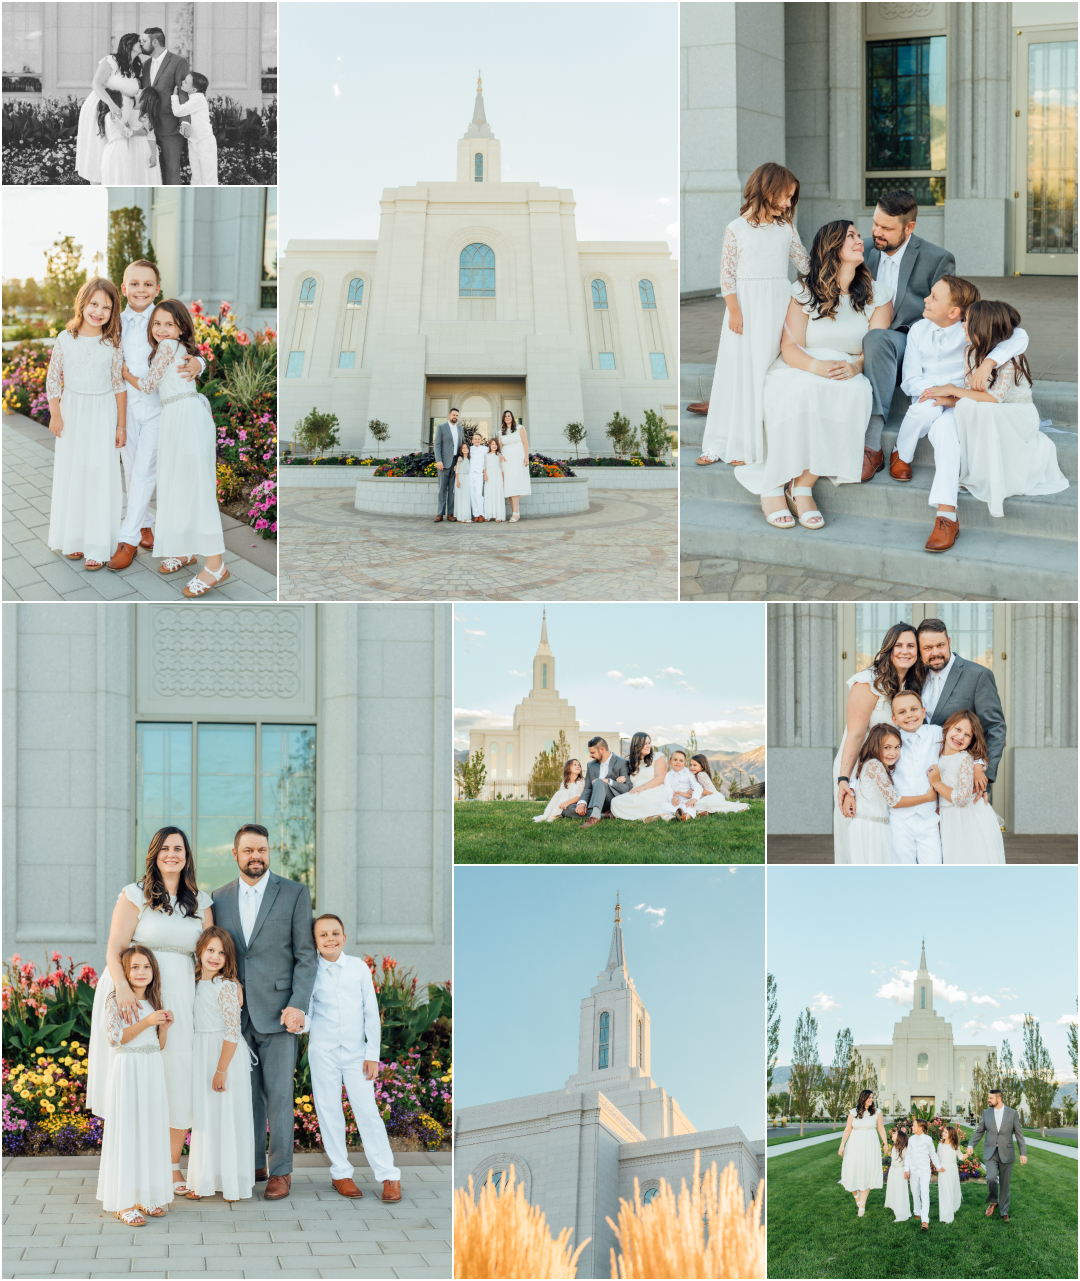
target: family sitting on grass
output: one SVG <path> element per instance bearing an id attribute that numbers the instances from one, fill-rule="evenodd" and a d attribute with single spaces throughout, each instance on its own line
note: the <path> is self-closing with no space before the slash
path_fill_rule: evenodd
<path id="1" fill-rule="evenodd" d="M 615 755 L 601 736 L 589 741 L 589 765 L 584 773 L 580 762 L 574 757 L 564 765 L 563 783 L 534 822 L 553 822 L 560 817 L 585 819 L 579 826 L 590 827 L 608 818 L 650 822 L 656 819 L 687 821 L 699 815 L 734 813 L 750 808 L 745 804 L 729 802 L 723 794 L 725 785 L 714 782 L 709 761 L 703 753 L 690 757 L 680 748 L 671 753 L 670 759 L 654 749 L 649 734 L 637 731 L 631 739 L 628 759 Z"/>

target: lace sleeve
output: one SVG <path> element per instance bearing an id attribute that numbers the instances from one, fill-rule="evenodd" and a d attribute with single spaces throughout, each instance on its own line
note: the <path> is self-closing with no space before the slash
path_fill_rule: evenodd
<path id="1" fill-rule="evenodd" d="M 123 1034 L 125 1030 L 125 1025 L 121 1017 L 115 993 L 110 993 L 105 1003 L 106 1033 L 108 1044 L 114 1048 L 121 1046 Z"/>
<path id="2" fill-rule="evenodd" d="M 224 1040 L 235 1043 L 239 1043 L 241 1034 L 240 1029 L 240 1009 L 237 986 L 233 981 L 222 981 L 219 990 L 219 1003 L 225 1025 Z"/>
<path id="3" fill-rule="evenodd" d="M 725 232 L 722 251 L 721 266 L 721 294 L 726 295 L 735 294 L 737 281 L 737 262 L 738 250 L 736 237 L 734 232 L 730 226 Z"/>
<path id="4" fill-rule="evenodd" d="M 1003 402 L 1015 385 L 1016 377 L 1016 367 L 1014 362 L 1011 360 L 998 370 L 997 375 L 992 386 L 988 387 L 989 392 L 999 403 Z"/>
<path id="5" fill-rule="evenodd" d="M 126 392 L 127 386 L 123 378 L 123 366 L 124 362 L 122 346 L 118 343 L 113 350 L 110 371 L 112 391 L 115 393 Z"/>
<path id="6" fill-rule="evenodd" d="M 160 343 L 150 363 L 148 374 L 138 380 L 139 389 L 147 394 L 157 389 L 165 373 L 171 365 L 175 352 L 175 344 L 172 340 Z"/>
<path id="7" fill-rule="evenodd" d="M 974 760 L 969 752 L 965 751 L 960 754 L 957 781 L 952 790 L 951 804 L 955 807 L 962 807 L 971 803 L 974 797 Z"/>
<path id="8" fill-rule="evenodd" d="M 791 243 L 789 249 L 789 260 L 796 268 L 800 274 L 805 275 L 809 272 L 809 257 L 802 243 L 797 230 L 792 223 L 791 232 Z"/>
<path id="9" fill-rule="evenodd" d="M 46 392 L 48 400 L 59 399 L 63 391 L 63 348 L 62 337 L 58 337 L 53 346 L 46 378 Z"/>
<path id="10" fill-rule="evenodd" d="M 861 787 L 864 779 L 869 781 L 881 795 L 888 807 L 895 806 L 901 797 L 894 787 L 886 768 L 880 761 L 874 759 L 867 762 L 863 769 L 859 779 Z"/>

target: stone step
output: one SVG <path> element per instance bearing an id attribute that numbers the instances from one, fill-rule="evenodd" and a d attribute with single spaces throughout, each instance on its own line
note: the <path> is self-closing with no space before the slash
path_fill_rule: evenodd
<path id="1" fill-rule="evenodd" d="M 766 524 L 759 507 L 684 496 L 680 506 L 680 547 L 683 558 L 714 557 L 792 566 L 802 570 L 854 575 L 881 583 L 911 584 L 924 591 L 940 591 L 956 597 L 974 596 L 1021 601 L 1075 601 L 1077 597 L 1077 546 L 1074 533 L 1072 540 L 1011 533 L 999 528 L 965 528 L 961 514 L 961 535 L 950 553 L 926 553 L 923 545 L 930 531 L 930 521 L 917 522 L 844 513 L 833 516 L 823 528 L 813 532 L 796 525 L 793 529 L 775 530 Z M 1009 518 L 995 524 L 1005 526 Z"/>
<path id="2" fill-rule="evenodd" d="M 1078 477 L 1078 440 L 1076 428 L 1055 428 L 1042 430 L 1054 445 L 1058 458 L 1058 464 L 1066 478 L 1075 485 Z M 914 466 L 926 466 L 932 468 L 934 464 L 934 451 L 928 437 L 924 437 L 918 443 L 913 461 Z M 895 445 L 899 424 L 891 423 L 883 430 L 882 445 L 887 463 Z"/>

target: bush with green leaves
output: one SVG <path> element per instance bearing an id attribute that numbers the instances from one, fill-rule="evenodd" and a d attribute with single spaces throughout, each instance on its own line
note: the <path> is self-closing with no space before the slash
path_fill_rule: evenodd
<path id="1" fill-rule="evenodd" d="M 647 455 L 651 458 L 658 458 L 663 456 L 668 447 L 670 430 L 662 415 L 648 408 L 645 412 L 645 423 L 640 429 L 641 436 Z"/>
<path id="2" fill-rule="evenodd" d="M 298 421 L 294 430 L 294 439 L 310 454 L 316 452 L 322 453 L 339 444 L 337 432 L 339 421 L 336 415 L 322 412 L 314 407 L 306 417 Z"/>

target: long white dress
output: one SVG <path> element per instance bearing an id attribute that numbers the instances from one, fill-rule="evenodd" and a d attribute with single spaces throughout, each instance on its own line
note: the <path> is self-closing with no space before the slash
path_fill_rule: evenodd
<path id="1" fill-rule="evenodd" d="M 834 827 L 834 864 L 847 864 L 851 861 L 848 855 L 848 832 L 853 821 L 842 814 L 837 803 L 838 787 L 836 781 L 841 771 L 841 766 L 846 746 L 847 731 L 845 727 L 840 746 L 833 763 L 831 782 L 833 790 Z M 867 730 L 877 724 L 891 721 L 891 704 L 889 699 L 880 694 L 872 711 Z M 873 685 L 874 677 L 873 671 L 869 667 L 849 678 L 847 684 L 849 692 L 856 683 Z"/>
<path id="2" fill-rule="evenodd" d="M 846 1191 L 853 1192 L 881 1188 L 884 1183 L 880 1141 L 876 1129 L 879 1114 L 872 1115 L 866 1110 L 861 1118 L 857 1117 L 855 1109 L 850 1109 L 849 1116 L 852 1122 L 852 1130 L 848 1137 L 842 1163 L 841 1182 Z"/>
<path id="3" fill-rule="evenodd" d="M 541 815 L 533 817 L 534 823 L 547 822 L 553 822 L 560 817 L 562 807 L 575 798 L 581 795 L 584 787 L 584 779 L 580 777 L 568 787 L 560 787 L 550 799 Z"/>
<path id="4" fill-rule="evenodd" d="M 147 1208 L 165 1205 L 173 1200 L 168 1106 L 163 1058 L 156 1024 L 144 1029 L 125 1045 L 120 1045 L 125 1027 L 113 993 L 102 1013 L 107 1027 L 103 1031 L 111 1048 L 112 1059 L 104 1091 L 104 1126 L 96 1196 L 106 1211 L 124 1210 L 138 1204 Z M 138 1004 L 138 1019 L 149 1016 L 153 1008 L 146 1000 Z M 247 1149 L 251 1151 L 249 1127 Z"/>
<path id="5" fill-rule="evenodd" d="M 1005 865 L 1003 839 L 998 818 L 993 808 L 986 800 L 974 800 L 974 759 L 968 751 L 941 755 L 938 762 L 942 783 L 951 788 L 953 793 L 952 801 L 939 796 L 939 807 L 943 864 L 982 864 Z"/>
<path id="6" fill-rule="evenodd" d="M 148 375 L 138 380 L 142 392 L 159 391 L 161 408 L 158 439 L 157 499 L 154 547 L 154 557 L 214 556 L 225 552 L 216 486 L 216 429 L 206 398 L 180 377 L 179 368 L 189 355 L 174 339 L 161 342 L 150 363 Z"/>
<path id="7" fill-rule="evenodd" d="M 741 215 L 726 227 L 721 258 L 721 293 L 736 295 L 743 318 L 743 335 L 732 332 L 725 312 L 701 453 L 709 458 L 757 463 L 764 460 L 763 391 L 767 370 L 779 355 L 783 326 L 790 295 L 788 262 L 805 274 L 810 261 L 794 226 L 783 222 L 753 226 Z"/>
<path id="8" fill-rule="evenodd" d="M 485 455 L 484 466 L 484 520 L 505 521 L 505 500 L 502 461 L 498 453 L 489 450 Z"/>
<path id="9" fill-rule="evenodd" d="M 122 119 L 119 124 L 109 115 L 105 119 L 106 139 L 101 161 L 101 185 L 142 185 L 160 179 L 157 156 L 157 143 L 147 119 L 139 115 L 137 103 L 133 100 L 125 98 Z M 151 130 L 146 134 L 134 134 L 137 129 Z"/>
<path id="10" fill-rule="evenodd" d="M 891 1160 L 886 1189 L 885 1208 L 894 1212 L 896 1222 L 903 1222 L 911 1217 L 911 1202 L 910 1189 L 905 1176 L 905 1168 L 903 1155 L 894 1145 L 891 1150 Z"/>
<path id="11" fill-rule="evenodd" d="M 46 381 L 47 397 L 59 399 L 64 428 L 55 445 L 48 546 L 65 554 L 82 551 L 86 559 L 105 563 L 113 556 L 119 541 L 122 501 L 120 450 L 115 446 L 118 417 L 116 394 L 127 389 L 122 377 L 123 350 L 101 337 L 77 337 L 64 328 L 53 346 Z"/>
<path id="12" fill-rule="evenodd" d="M 1033 403 L 1031 385 L 1024 381 L 1017 383 L 1015 363 L 1010 361 L 1000 369 L 993 385 L 987 389 L 999 403 L 979 402 L 965 397 L 958 400 L 955 407 L 955 420 L 961 447 L 960 485 L 978 499 L 986 503 L 992 516 L 1003 517 L 1003 502 L 1007 497 L 1022 495 L 1048 495 L 1070 487 L 1058 464 L 1055 446 L 1049 436 L 1039 431 L 1039 412 Z M 969 386 L 969 373 L 965 378 L 965 386 Z"/>
<path id="13" fill-rule="evenodd" d="M 183 916 L 174 896 L 172 915 L 150 909 L 138 882 L 125 886 L 122 892 L 141 912 L 131 942 L 148 946 L 156 958 L 162 979 L 162 1007 L 172 1011 L 175 1021 L 171 1022 L 163 1055 L 169 1106 L 168 1124 L 172 1128 L 189 1128 L 192 1122 L 192 1059 L 194 1032 L 194 946 L 202 931 L 205 910 L 213 906 L 209 894 L 199 891 L 197 916 Z M 105 1005 L 115 986 L 107 966 L 99 978 L 93 1009 L 88 1063 L 87 1102 L 94 1115 L 105 1116 L 107 1074 L 113 1057 L 105 1029 Z"/>
<path id="14" fill-rule="evenodd" d="M 893 786 L 887 769 L 879 760 L 871 759 L 863 766 L 861 774 L 851 782 L 856 793 L 856 814 L 854 819 L 846 820 L 848 862 L 852 864 L 884 866 L 891 864 L 891 849 L 889 809 L 901 798 Z"/>
<path id="15" fill-rule="evenodd" d="M 98 110 L 101 100 L 94 91 L 84 101 L 80 109 L 76 145 L 75 168 L 80 177 L 92 184 L 102 184 L 101 162 L 107 139 L 101 136 L 98 127 Z M 120 75 L 117 58 L 110 54 L 98 66 L 108 64 L 110 73 L 104 87 L 120 94 L 126 99 L 134 100 L 140 93 L 140 82 L 134 77 Z M 145 177 L 139 182 L 146 183 Z"/>
<path id="16" fill-rule="evenodd" d="M 241 1010 L 237 985 L 232 981 L 217 978 L 197 982 L 194 1005 L 193 1114 L 189 1160 L 185 1180 L 189 1188 L 200 1196 L 210 1196 L 220 1191 L 226 1200 L 250 1199 L 255 1181 L 254 1151 L 251 1141 L 253 1125 L 250 1057 L 247 1044 L 241 1034 Z M 216 1093 L 211 1087 L 225 1040 L 237 1045 L 227 1070 L 225 1091 Z"/>
<path id="17" fill-rule="evenodd" d="M 957 1163 L 957 1151 L 948 1144 L 940 1143 L 937 1148 L 937 1154 L 941 1167 L 938 1174 L 938 1201 L 939 1221 L 951 1223 L 962 1202 L 961 1186 Z"/>
<path id="18" fill-rule="evenodd" d="M 836 484 L 861 482 L 865 431 L 872 409 L 872 390 L 868 379 L 861 373 L 850 379 L 834 380 L 788 366 L 781 355 L 770 366 L 764 384 L 763 400 L 766 452 L 764 463 L 734 470 L 739 482 L 756 495 L 780 486 L 807 470 Z M 835 319 L 822 319 L 814 313 L 807 289 L 797 282 L 790 287 L 790 296 L 801 304 L 808 319 L 804 348 L 812 358 L 825 361 L 857 359 L 875 309 L 891 301 L 891 292 L 884 283 L 875 283 L 873 297 L 862 315 L 853 310 L 849 295 L 842 295 Z"/>
<path id="19" fill-rule="evenodd" d="M 454 508 L 453 513 L 456 521 L 464 523 L 471 523 L 472 515 L 470 489 L 469 459 L 465 457 L 459 459 L 455 466 L 454 487 Z"/>
<path id="20" fill-rule="evenodd" d="M 706 778 L 703 771 L 696 776 L 702 786 L 703 794 L 696 804 L 697 815 L 733 813 L 748 810 L 749 804 L 727 801 L 716 788 L 710 779 Z"/>
<path id="21" fill-rule="evenodd" d="M 612 797 L 611 812 L 617 819 L 632 820 L 642 820 L 648 817 L 662 815 L 667 793 L 662 784 L 632 796 L 629 792 Z M 659 754 L 654 754 L 653 763 L 640 765 L 638 771 L 630 776 L 630 781 L 634 787 L 639 787 L 652 781 L 656 774 L 656 761 Z"/>
<path id="22" fill-rule="evenodd" d="M 527 496 L 531 494 L 531 482 L 528 460 L 525 456 L 523 439 L 519 430 L 515 428 L 501 436 L 503 459 L 504 497 L 509 498 L 515 496 Z"/>

